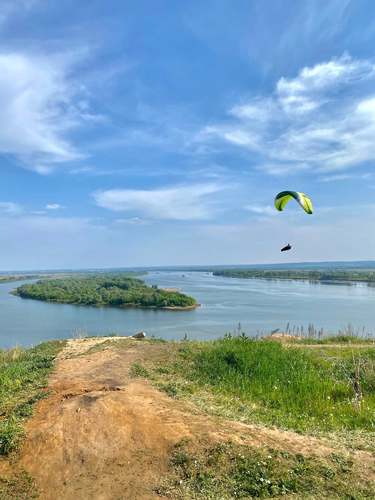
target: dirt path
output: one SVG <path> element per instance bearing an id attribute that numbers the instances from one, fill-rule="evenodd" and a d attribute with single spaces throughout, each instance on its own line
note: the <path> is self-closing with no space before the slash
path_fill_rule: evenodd
<path id="1" fill-rule="evenodd" d="M 83 499 L 106 500 L 150 500 L 159 498 L 153 490 L 157 480 L 167 472 L 169 457 L 176 443 L 187 438 L 209 444 L 219 441 L 227 442 L 232 441 L 259 446 L 265 444 L 284 450 L 325 455 L 334 451 L 327 446 L 321 446 L 316 439 L 306 437 L 293 433 L 246 425 L 203 415 L 197 409 L 185 402 L 172 399 L 152 387 L 148 381 L 128 377 L 132 363 L 165 355 L 166 349 L 176 349 L 174 345 L 154 345 L 129 342 L 129 346 L 114 348 L 92 354 L 84 354 L 103 339 L 81 339 L 69 342 L 56 365 L 56 369 L 49 381 L 49 390 L 55 391 L 51 397 L 38 403 L 34 417 L 27 423 L 28 437 L 22 447 L 18 467 L 24 467 L 35 479 L 40 492 L 40 500 L 70 500 Z M 363 451 L 363 460 L 371 460 Z M 73 353 L 80 356 L 68 359 Z"/>

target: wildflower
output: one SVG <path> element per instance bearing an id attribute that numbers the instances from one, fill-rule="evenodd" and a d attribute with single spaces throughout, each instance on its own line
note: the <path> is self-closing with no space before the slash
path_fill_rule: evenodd
<path id="1" fill-rule="evenodd" d="M 267 458 L 271 459 L 273 457 L 269 455 Z"/>
<path id="2" fill-rule="evenodd" d="M 279 389 L 275 386 L 274 387 L 276 390 Z"/>
<path id="3" fill-rule="evenodd" d="M 260 478 L 260 481 L 264 482 L 264 478 Z"/>
<path id="4" fill-rule="evenodd" d="M 266 484 L 271 484 L 271 481 L 269 480 L 265 481 L 268 483 Z"/>
<path id="5" fill-rule="evenodd" d="M 330 396 L 328 396 L 327 399 L 330 399 Z"/>

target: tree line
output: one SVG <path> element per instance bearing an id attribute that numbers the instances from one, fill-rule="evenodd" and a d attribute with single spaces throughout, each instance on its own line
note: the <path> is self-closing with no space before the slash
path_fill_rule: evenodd
<path id="1" fill-rule="evenodd" d="M 214 270 L 213 275 L 218 276 L 244 278 L 262 278 L 285 279 L 301 279 L 329 281 L 335 280 L 346 281 L 354 281 L 375 282 L 375 272 L 369 271 L 328 270 L 270 270 L 248 269 L 225 269 L 221 270 Z"/>
<path id="2" fill-rule="evenodd" d="M 125 274 L 111 275 L 72 277 L 64 279 L 40 280 L 33 284 L 25 284 L 17 288 L 14 294 L 21 297 L 51 302 L 66 303 L 80 305 L 102 305 L 122 307 L 128 306 L 139 307 L 184 307 L 191 306 L 196 303 L 195 299 L 179 292 L 172 292 L 159 289 L 157 285 L 148 286 L 143 280 L 132 278 Z"/>
<path id="3" fill-rule="evenodd" d="M 18 277 L 13 276 L 7 277 L 0 277 L 0 284 L 5 283 L 20 281 L 32 280 L 37 279 L 41 277 L 40 275 L 23 275 L 21 276 L 16 276 Z"/>

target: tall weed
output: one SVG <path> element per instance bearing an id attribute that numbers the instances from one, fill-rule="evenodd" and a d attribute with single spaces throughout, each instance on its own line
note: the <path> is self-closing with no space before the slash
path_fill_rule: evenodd
<path id="1" fill-rule="evenodd" d="M 322 427 L 326 429 L 343 428 L 360 428 L 373 430 L 375 423 L 375 400 L 373 388 L 372 373 L 368 380 L 362 379 L 363 392 L 360 405 L 352 403 L 356 396 L 353 386 L 349 384 L 341 369 L 334 364 L 325 362 L 322 358 L 314 357 L 295 347 L 286 347 L 278 342 L 262 342 L 250 339 L 244 335 L 234 338 L 230 336 L 213 342 L 209 348 L 193 353 L 191 377 L 199 381 L 201 385 L 210 385 L 215 393 L 234 396 L 254 405 L 254 412 L 262 414 L 262 419 L 274 424 L 302 431 L 312 426 Z M 366 367 L 370 371 L 370 363 Z"/>

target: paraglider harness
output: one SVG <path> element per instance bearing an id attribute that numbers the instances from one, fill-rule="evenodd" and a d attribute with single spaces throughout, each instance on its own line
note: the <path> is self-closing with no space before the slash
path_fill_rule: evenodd
<path id="1" fill-rule="evenodd" d="M 289 244 L 286 245 L 286 246 L 281 249 L 281 252 L 287 251 L 291 249 L 293 247 Z"/>

